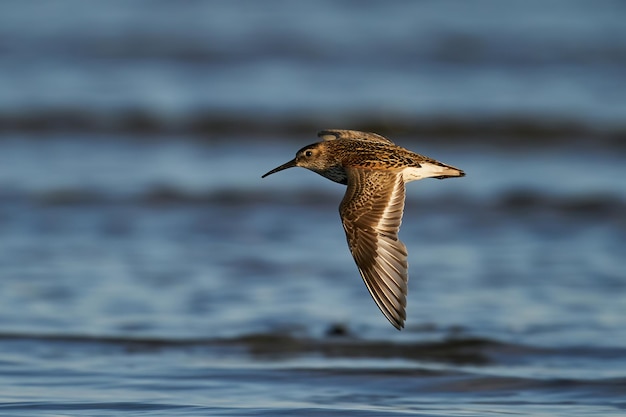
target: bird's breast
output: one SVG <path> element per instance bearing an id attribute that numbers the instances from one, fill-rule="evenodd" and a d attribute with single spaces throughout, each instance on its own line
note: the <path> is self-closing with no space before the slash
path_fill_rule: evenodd
<path id="1" fill-rule="evenodd" d="M 332 181 L 343 184 L 347 184 L 347 174 L 345 170 L 341 165 L 335 165 L 330 167 L 323 170 L 315 171 L 319 174 Z"/>

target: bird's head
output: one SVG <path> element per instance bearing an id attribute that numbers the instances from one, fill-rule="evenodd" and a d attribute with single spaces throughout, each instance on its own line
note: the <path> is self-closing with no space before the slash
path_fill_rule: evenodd
<path id="1" fill-rule="evenodd" d="M 295 158 L 272 170 L 263 175 L 262 178 L 283 170 L 294 167 L 303 167 L 318 173 L 323 171 L 328 168 L 329 162 L 327 157 L 326 146 L 327 145 L 323 142 L 312 144 L 302 148 L 297 152 Z"/>

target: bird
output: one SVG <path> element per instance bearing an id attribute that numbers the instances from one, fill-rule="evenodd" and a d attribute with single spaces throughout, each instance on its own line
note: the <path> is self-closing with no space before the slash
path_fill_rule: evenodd
<path id="1" fill-rule="evenodd" d="M 408 275 L 407 248 L 398 236 L 404 209 L 406 183 L 426 178 L 441 179 L 466 176 L 464 171 L 431 158 L 413 152 L 397 145 L 387 138 L 378 134 L 353 130 L 330 129 L 321 131 L 317 134 L 321 141 L 304 147 L 297 151 L 295 158 L 267 172 L 262 178 L 292 167 L 306 168 L 330 180 L 348 186 L 339 207 L 340 215 L 349 248 L 362 278 L 375 303 L 386 318 L 396 329 L 403 330 L 406 319 L 406 311 Z"/>

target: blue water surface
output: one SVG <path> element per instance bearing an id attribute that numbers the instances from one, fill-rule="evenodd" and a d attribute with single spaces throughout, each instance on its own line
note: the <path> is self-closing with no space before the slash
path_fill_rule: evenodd
<path id="1" fill-rule="evenodd" d="M 7 1 L 0 8 L 0 416 L 226 415 L 237 416 L 476 416 L 517 414 L 539 416 L 622 416 L 626 408 L 626 259 L 625 77 L 626 35 L 621 2 L 348 2 L 86 2 L 65 0 L 55 3 Z M 406 328 L 399 333 L 380 314 L 362 282 L 347 247 L 337 209 L 346 188 L 303 169 L 291 169 L 261 180 L 260 175 L 292 158 L 296 150 L 317 140 L 316 131 L 327 128 L 365 129 L 387 135 L 398 144 L 463 169 L 468 175 L 461 179 L 425 180 L 409 184 L 401 237 L 409 251 L 410 277 Z"/>

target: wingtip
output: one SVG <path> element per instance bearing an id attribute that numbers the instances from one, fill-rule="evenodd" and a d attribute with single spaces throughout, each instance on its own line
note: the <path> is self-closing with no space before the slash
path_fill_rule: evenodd
<path id="1" fill-rule="evenodd" d="M 406 305 L 404 302 L 401 307 L 397 307 L 391 310 L 386 308 L 384 303 L 378 303 L 378 300 L 375 299 L 379 308 L 385 317 L 390 323 L 391 325 L 399 331 L 402 331 L 405 326 L 406 316 Z"/>
<path id="2" fill-rule="evenodd" d="M 341 129 L 326 129 L 318 132 L 318 137 L 325 141 L 344 139 L 358 140 L 370 142 L 389 144 L 394 144 L 391 140 L 383 136 L 376 133 L 353 130 Z"/>
<path id="3" fill-rule="evenodd" d="M 334 129 L 326 129 L 318 132 L 317 135 L 321 140 L 328 141 L 335 140 L 339 139 L 341 135 L 340 130 Z"/>

